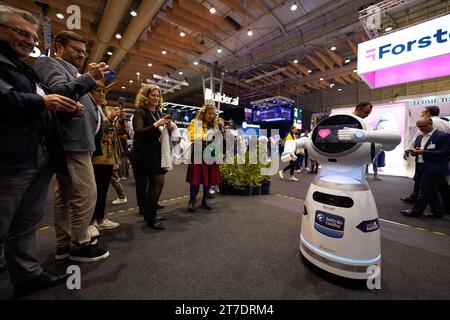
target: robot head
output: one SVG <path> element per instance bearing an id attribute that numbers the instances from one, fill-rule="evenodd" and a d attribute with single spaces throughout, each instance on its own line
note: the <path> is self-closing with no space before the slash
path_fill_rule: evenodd
<path id="1" fill-rule="evenodd" d="M 308 150 L 311 154 L 311 158 L 319 162 L 322 166 L 339 167 L 343 168 L 348 167 L 361 166 L 366 163 L 370 162 L 371 152 L 371 143 L 365 143 L 343 142 L 338 140 L 338 131 L 345 128 L 355 128 L 365 130 L 369 129 L 366 123 L 363 119 L 352 114 L 334 114 L 318 123 L 309 136 L 309 146 Z"/>

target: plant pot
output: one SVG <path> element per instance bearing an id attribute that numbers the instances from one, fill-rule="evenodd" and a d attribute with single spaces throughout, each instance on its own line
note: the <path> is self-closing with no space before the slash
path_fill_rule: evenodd
<path id="1" fill-rule="evenodd" d="M 235 187 L 232 194 L 235 195 L 245 195 L 243 196 L 251 195 L 252 193 L 252 188 L 250 187 L 246 187 L 243 189 L 236 189 Z"/>
<path id="2" fill-rule="evenodd" d="M 250 194 L 255 195 L 261 195 L 261 186 L 257 186 L 252 188 L 252 193 Z"/>
<path id="3" fill-rule="evenodd" d="M 261 195 L 269 195 L 270 193 L 270 189 L 271 181 L 263 181 L 261 187 Z"/>
<path id="4" fill-rule="evenodd" d="M 227 184 L 220 184 L 219 188 L 220 192 L 220 194 L 223 194 L 228 195 L 233 194 L 232 191 L 233 187 Z"/>

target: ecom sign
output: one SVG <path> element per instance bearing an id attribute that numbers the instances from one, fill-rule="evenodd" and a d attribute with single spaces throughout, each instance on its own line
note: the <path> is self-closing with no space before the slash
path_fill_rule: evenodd
<path id="1" fill-rule="evenodd" d="M 358 73 L 366 82 L 372 88 L 376 88 L 414 81 L 450 75 L 450 14 L 442 17 L 435 19 L 359 44 L 358 49 Z"/>

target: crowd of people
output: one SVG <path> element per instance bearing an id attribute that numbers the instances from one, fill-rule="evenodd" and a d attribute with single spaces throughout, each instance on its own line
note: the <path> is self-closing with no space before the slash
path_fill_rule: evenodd
<path id="1" fill-rule="evenodd" d="M 126 203 L 127 199 L 118 173 L 124 154 L 128 155 L 133 168 L 139 212 L 150 229 L 165 229 L 157 212 L 158 204 L 165 181 L 165 175 L 171 168 L 171 163 L 166 163 L 165 143 L 179 130 L 169 115 L 162 115 L 163 96 L 160 87 L 150 84 L 142 85 L 135 100 L 136 110 L 132 119 L 132 134 L 124 130 L 119 108 L 106 108 L 105 95 L 105 82 L 110 68 L 105 62 L 89 63 L 84 74 L 80 73 L 87 56 L 85 39 L 73 31 L 62 31 L 55 36 L 53 45 L 56 57 L 41 56 L 31 68 L 25 62 L 38 40 L 39 21 L 30 13 L 0 5 L 0 98 L 3 103 L 0 127 L 2 156 L 0 160 L 0 200 L 2 212 L 0 216 L 0 241 L 15 294 L 19 296 L 31 291 L 52 286 L 64 281 L 68 274 L 56 274 L 44 269 L 36 259 L 36 231 L 44 215 L 44 207 L 51 179 L 56 173 L 56 182 L 53 213 L 56 238 L 55 260 L 68 259 L 79 262 L 96 262 L 108 258 L 110 252 L 100 245 L 98 239 L 101 230 L 119 228 L 120 224 L 104 217 L 109 185 L 116 189 L 118 197 L 112 204 Z M 437 127 L 436 109 L 427 109 L 427 113 L 416 123 L 420 131 L 407 153 L 416 157 L 415 192 L 405 200 L 415 202 L 412 209 L 401 211 L 408 216 L 420 216 L 429 203 L 435 216 L 441 216 L 445 208 L 449 212 L 449 188 L 445 178 L 450 174 L 448 164 L 450 150 L 449 135 Z M 209 164 L 202 158 L 200 162 L 194 162 L 188 165 L 186 181 L 190 186 L 190 197 L 186 208 L 193 213 L 196 209 L 200 185 L 204 185 L 201 208 L 211 210 L 211 190 L 220 183 L 219 165 Z M 206 103 L 188 127 L 188 137 L 193 142 L 192 155 L 196 147 L 214 157 L 217 149 L 208 147 L 213 140 L 215 131 L 227 129 L 225 123 L 218 118 L 214 103 Z M 298 158 L 278 173 L 282 180 L 284 171 L 290 170 L 289 180 L 297 181 L 293 174 L 309 167 L 307 149 L 300 149 L 295 151 Z M 372 105 L 367 103 L 356 107 L 355 114 L 364 119 L 371 113 Z M 286 139 L 295 139 L 308 136 L 309 131 L 301 131 L 292 126 Z M 311 158 L 310 173 L 316 173 L 319 165 Z"/>

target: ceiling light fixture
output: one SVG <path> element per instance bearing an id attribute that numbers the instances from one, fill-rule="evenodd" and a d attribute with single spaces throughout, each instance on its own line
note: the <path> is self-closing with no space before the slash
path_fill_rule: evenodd
<path id="1" fill-rule="evenodd" d="M 333 45 L 330 49 L 331 51 L 335 51 L 336 49 L 335 45 L 334 47 Z"/>
<path id="2" fill-rule="evenodd" d="M 181 71 L 177 74 L 182 75 L 183 75 L 183 72 Z"/>
<path id="3" fill-rule="evenodd" d="M 64 15 L 61 13 L 57 13 L 56 15 L 58 19 L 64 19 Z"/>
<path id="4" fill-rule="evenodd" d="M 330 88 L 332 88 L 336 85 L 333 83 L 332 83 L 330 84 Z"/>
<path id="5" fill-rule="evenodd" d="M 211 14 L 215 14 L 216 13 L 216 9 L 213 7 L 211 7 L 209 11 L 210 11 Z"/>
<path id="6" fill-rule="evenodd" d="M 219 47 L 217 50 L 217 53 L 221 53 L 222 51 L 223 50 Z"/>
<path id="7" fill-rule="evenodd" d="M 322 77 L 318 80 L 323 81 L 325 79 Z"/>
<path id="8" fill-rule="evenodd" d="M 340 88 L 337 90 L 340 92 L 343 90 Z"/>
<path id="9" fill-rule="evenodd" d="M 308 70 L 308 73 L 312 73 L 312 70 Z"/>
<path id="10" fill-rule="evenodd" d="M 153 66 L 152 63 L 148 63 L 148 67 L 152 67 Z"/>
<path id="11" fill-rule="evenodd" d="M 295 1 L 290 8 L 291 11 L 293 11 L 297 10 L 297 5 Z"/>
<path id="12" fill-rule="evenodd" d="M 136 17 L 137 16 L 137 12 L 135 12 L 134 10 L 130 12 L 131 16 Z"/>
<path id="13" fill-rule="evenodd" d="M 247 33 L 248 36 L 252 36 L 253 34 L 252 30 L 249 29 Z"/>
<path id="14" fill-rule="evenodd" d="M 355 70 L 352 71 L 355 73 L 357 73 L 358 72 L 356 68 Z"/>
<path id="15" fill-rule="evenodd" d="M 351 60 L 349 59 L 347 59 L 343 62 L 346 64 L 350 63 Z"/>
<path id="16" fill-rule="evenodd" d="M 162 52 L 163 55 L 166 55 L 167 53 L 164 49 Z"/>
<path id="17" fill-rule="evenodd" d="M 116 34 L 116 38 L 119 39 L 123 38 L 122 37 L 120 34 Z"/>
<path id="18" fill-rule="evenodd" d="M 182 37 L 185 37 L 186 34 L 182 31 L 178 34 Z"/>
<path id="19" fill-rule="evenodd" d="M 129 83 L 132 84 L 133 82 L 133 80 L 129 80 Z"/>
<path id="20" fill-rule="evenodd" d="M 387 26 L 389 27 L 385 28 L 385 31 L 388 32 L 392 30 L 393 28 L 391 26 Z"/>
<path id="21" fill-rule="evenodd" d="M 194 61 L 194 65 L 197 65 L 200 64 L 196 61 Z"/>
<path id="22" fill-rule="evenodd" d="M 295 64 L 299 63 L 298 62 L 298 60 L 296 59 L 292 62 Z"/>
<path id="23" fill-rule="evenodd" d="M 112 56 L 113 53 L 110 51 L 109 51 L 106 53 L 110 56 Z"/>
<path id="24" fill-rule="evenodd" d="M 136 75 L 139 76 L 140 76 L 140 72 L 136 72 Z"/>
<path id="25" fill-rule="evenodd" d="M 127 87 L 123 86 L 120 88 L 124 89 Z"/>

